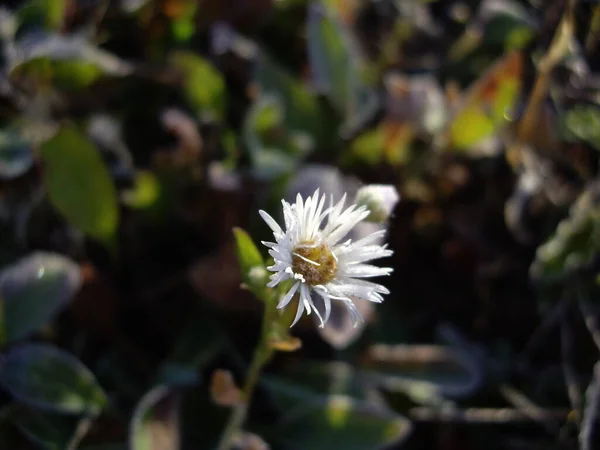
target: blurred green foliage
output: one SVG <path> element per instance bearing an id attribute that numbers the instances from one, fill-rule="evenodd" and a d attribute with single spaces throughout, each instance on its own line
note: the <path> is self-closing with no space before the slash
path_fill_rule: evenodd
<path id="1" fill-rule="evenodd" d="M 600 5 L 593 1 L 465 0 L 226 0 L 22 0 L 0 5 L 0 447 L 10 449 L 165 450 L 214 448 L 230 411 L 211 397 L 210 382 L 215 369 L 230 369 L 234 383 L 242 385 L 257 341 L 263 307 L 276 304 L 284 288 L 267 289 L 269 257 L 260 240 L 272 240 L 257 211 L 262 208 L 277 218 L 281 199 L 320 190 L 336 197 L 354 193 L 361 182 L 394 185 L 402 198 L 387 226 L 394 274 L 385 281 L 392 294 L 382 305 L 359 304 L 367 322 L 353 329 L 344 308 L 334 308 L 327 328 L 318 331 L 309 317 L 289 331 L 294 309 L 269 310 L 275 325 L 268 336 L 269 350 L 279 350 L 260 378 L 238 448 L 249 449 L 263 440 L 274 449 L 462 448 L 587 449 L 597 448 L 598 348 L 600 344 L 598 187 L 600 111 L 598 23 Z"/>

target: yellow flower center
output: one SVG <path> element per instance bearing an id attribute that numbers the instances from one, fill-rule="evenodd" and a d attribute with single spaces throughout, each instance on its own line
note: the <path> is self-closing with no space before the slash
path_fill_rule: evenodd
<path id="1" fill-rule="evenodd" d="M 337 261 L 327 245 L 323 243 L 305 242 L 297 245 L 293 250 L 292 263 L 292 268 L 294 273 L 301 274 L 309 285 L 323 285 L 333 279 L 336 273 L 337 265 Z"/>

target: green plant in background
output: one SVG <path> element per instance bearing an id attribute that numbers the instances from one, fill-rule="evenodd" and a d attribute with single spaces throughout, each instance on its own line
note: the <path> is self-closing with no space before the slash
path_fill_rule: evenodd
<path id="1" fill-rule="evenodd" d="M 599 262 L 598 191 L 598 4 L 572 1 L 546 8 L 533 1 L 368 0 L 364 1 L 134 0 L 89 2 L 28 0 L 0 7 L 0 396 L 0 447 L 14 449 L 151 450 L 256 448 L 374 450 L 385 446 L 482 448 L 492 441 L 501 447 L 593 449 L 598 435 Z M 380 268 L 369 261 L 390 256 Z M 351 207 L 339 201 L 345 191 Z"/>
<path id="2" fill-rule="evenodd" d="M 60 255 L 48 253 L 36 253 L 3 270 L 0 279 L 0 297 L 2 301 L 2 365 L 0 369 L 0 386 L 11 395 L 11 402 L 2 406 L 13 424 L 40 444 L 52 448 L 76 448 L 83 435 L 72 434 L 72 428 L 88 429 L 90 425 L 107 407 L 108 399 L 91 371 L 74 356 L 50 344 L 38 343 L 27 343 L 23 341 L 42 328 L 68 304 L 80 288 L 82 282 L 79 267 L 72 261 Z"/>

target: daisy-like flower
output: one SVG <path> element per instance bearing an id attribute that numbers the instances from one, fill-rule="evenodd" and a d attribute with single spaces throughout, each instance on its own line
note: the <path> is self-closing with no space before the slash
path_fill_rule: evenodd
<path id="1" fill-rule="evenodd" d="M 263 242 L 269 249 L 269 253 L 274 259 L 274 264 L 266 269 L 273 272 L 267 287 L 273 287 L 285 280 L 291 279 L 295 282 L 276 307 L 283 308 L 290 303 L 295 294 L 299 294 L 298 309 L 292 326 L 296 324 L 305 310 L 309 315 L 313 310 L 320 321 L 320 327 L 324 326 L 330 316 L 332 300 L 343 302 L 348 309 L 355 326 L 362 318 L 354 303 L 354 299 L 362 299 L 378 303 L 383 301 L 382 294 L 390 293 L 384 286 L 362 279 L 390 274 L 393 269 L 378 267 L 365 263 L 374 259 L 390 256 L 393 252 L 384 246 L 378 245 L 378 240 L 385 234 L 385 230 L 380 230 L 354 242 L 351 239 L 341 242 L 351 229 L 369 215 L 369 210 L 364 206 L 353 205 L 344 209 L 346 195 L 335 206 L 331 197 L 329 207 L 325 208 L 326 196 L 320 196 L 318 190 L 304 202 L 299 193 L 293 205 L 282 200 L 285 225 L 284 231 L 266 211 L 259 211 L 261 216 L 272 230 L 276 242 Z M 315 294 L 322 298 L 324 305 L 324 315 L 318 311 L 313 300 Z"/>

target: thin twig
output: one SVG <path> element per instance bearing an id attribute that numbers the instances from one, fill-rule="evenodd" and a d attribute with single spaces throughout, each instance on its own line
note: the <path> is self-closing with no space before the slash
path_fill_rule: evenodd
<path id="1" fill-rule="evenodd" d="M 548 410 L 537 405 L 522 392 L 511 386 L 507 385 L 501 385 L 500 391 L 504 398 L 517 409 L 534 421 L 538 423 L 546 429 L 550 434 L 555 435 L 560 431 L 560 424 L 556 421 L 554 417 L 548 414 Z"/>
<path id="2" fill-rule="evenodd" d="M 544 316 L 542 323 L 538 326 L 525 346 L 518 359 L 521 360 L 527 359 L 533 351 L 545 342 L 547 335 L 552 329 L 558 325 L 561 318 L 564 314 L 567 308 L 568 303 L 562 299 L 560 302 L 556 304 L 552 310 Z"/>
<path id="3" fill-rule="evenodd" d="M 594 375 L 586 393 L 587 403 L 584 412 L 581 424 L 581 428 L 579 436 L 579 443 L 582 450 L 593 450 L 598 448 L 597 445 L 600 440 L 600 361 L 594 366 Z"/>
<path id="4" fill-rule="evenodd" d="M 582 392 L 577 373 L 573 363 L 574 345 L 571 327 L 566 314 L 561 319 L 561 343 L 562 365 L 565 380 L 567 387 L 568 396 L 573 410 L 576 416 L 577 422 L 579 422 L 582 416 L 583 402 Z"/>
<path id="5" fill-rule="evenodd" d="M 438 409 L 426 407 L 417 407 L 409 409 L 409 417 L 416 421 L 427 422 L 463 423 L 472 424 L 503 424 L 524 423 L 532 421 L 530 416 L 519 409 L 507 408 L 486 408 L 450 409 Z M 546 416 L 554 421 L 562 421 L 566 420 L 569 411 L 564 409 L 549 409 L 545 411 Z"/>
<path id="6" fill-rule="evenodd" d="M 93 419 L 89 418 L 84 418 L 80 420 L 71 439 L 68 444 L 66 450 L 76 450 L 81 442 L 89 431 L 93 423 Z"/>
<path id="7" fill-rule="evenodd" d="M 580 309 L 589 332 L 599 350 L 600 348 L 600 331 L 599 314 L 597 309 L 593 307 L 589 300 L 589 293 L 585 288 L 581 279 L 575 279 L 575 289 L 576 295 Z"/>

